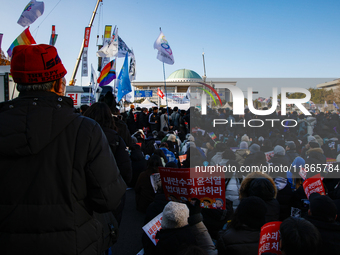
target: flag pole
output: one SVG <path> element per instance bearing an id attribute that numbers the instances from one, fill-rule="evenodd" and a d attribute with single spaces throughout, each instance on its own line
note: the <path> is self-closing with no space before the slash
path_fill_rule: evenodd
<path id="1" fill-rule="evenodd" d="M 91 94 L 93 93 L 91 84 L 90 86 L 89 89 L 89 106 L 91 106 Z"/>
<path id="2" fill-rule="evenodd" d="M 80 62 L 82 54 L 83 54 L 85 38 L 84 37 L 82 44 L 79 54 L 77 59 L 76 64 L 73 71 L 70 82 L 69 83 L 70 86 L 74 86 L 75 84 L 75 79 Z M 94 11 L 93 11 L 91 19 L 89 24 L 88 27 L 92 27 L 93 22 L 99 5 L 102 0 L 97 0 L 97 2 Z"/>
<path id="3" fill-rule="evenodd" d="M 164 61 L 163 64 L 163 71 L 164 79 L 165 91 L 166 103 L 167 109 L 168 121 L 168 125 L 170 131 L 169 115 L 169 110 L 167 96 L 166 80 L 165 75 L 165 70 Z"/>

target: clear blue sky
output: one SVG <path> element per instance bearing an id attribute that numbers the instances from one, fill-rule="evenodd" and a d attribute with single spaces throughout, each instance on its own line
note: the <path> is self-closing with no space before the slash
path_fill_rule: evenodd
<path id="1" fill-rule="evenodd" d="M 163 81 L 162 63 L 156 59 L 157 51 L 153 49 L 153 44 L 159 34 L 159 27 L 161 27 L 173 51 L 175 62 L 172 66 L 166 64 L 166 77 L 179 68 L 191 69 L 203 76 L 202 54 L 203 48 L 205 53 L 207 74 L 208 78 L 263 77 L 340 77 L 340 53 L 339 49 L 340 35 L 339 27 L 340 21 L 340 0 L 311 0 L 285 1 L 273 0 L 211 1 L 193 0 L 181 1 L 129 0 L 121 1 L 103 0 L 101 16 L 96 16 L 91 33 L 89 53 L 89 62 L 97 68 L 96 47 L 97 34 L 103 35 L 105 25 L 119 26 L 119 34 L 129 47 L 133 48 L 136 57 L 137 81 Z M 51 25 L 56 25 L 56 31 L 59 36 L 56 45 L 60 56 L 68 72 L 66 79 L 70 79 L 80 48 L 84 33 L 84 28 L 88 25 L 96 0 L 63 0 L 55 7 L 59 0 L 45 0 L 45 13 L 32 24 L 30 30 L 37 43 L 48 43 L 51 32 Z M 3 3 L 0 10 L 0 33 L 3 33 L 2 50 L 6 52 L 11 42 L 25 29 L 16 23 L 21 13 L 30 0 L 14 0 Z M 120 70 L 124 60 L 120 58 L 116 69 Z M 77 85 L 80 85 L 80 70 L 78 70 Z M 88 78 L 83 78 L 82 84 L 87 86 Z M 253 88 L 261 91 L 264 88 Z"/>

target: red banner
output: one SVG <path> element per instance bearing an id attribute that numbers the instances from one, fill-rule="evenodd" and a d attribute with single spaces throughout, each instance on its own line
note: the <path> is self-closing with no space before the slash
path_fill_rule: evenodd
<path id="1" fill-rule="evenodd" d="M 265 154 L 266 158 L 266 162 L 268 162 L 274 155 L 274 151 L 269 151 L 271 152 L 266 152 Z"/>
<path id="2" fill-rule="evenodd" d="M 262 226 L 260 236 L 258 255 L 262 255 L 261 254 L 266 252 L 267 253 L 281 254 L 281 250 L 279 248 L 280 234 L 279 232 L 281 223 L 280 221 L 276 221 L 274 222 L 270 222 Z"/>
<path id="3" fill-rule="evenodd" d="M 84 43 L 84 48 L 87 48 L 89 44 L 89 40 L 90 36 L 91 27 L 87 27 L 85 28 Z"/>
<path id="4" fill-rule="evenodd" d="M 309 178 L 303 182 L 303 187 L 306 195 L 309 200 L 309 198 L 310 194 L 314 193 L 318 193 L 322 195 L 325 195 L 325 190 L 323 185 L 322 180 L 320 173 L 318 174 L 313 176 Z"/>
<path id="5" fill-rule="evenodd" d="M 52 38 L 53 40 L 55 37 L 55 33 L 56 35 L 55 30 L 55 25 L 52 25 L 52 36 L 51 34 Z"/>
<path id="6" fill-rule="evenodd" d="M 158 215 L 148 223 L 144 226 L 142 228 L 150 239 L 154 244 L 155 246 L 159 240 L 155 238 L 157 233 L 161 228 L 161 225 L 163 213 L 161 213 Z"/>
<path id="7" fill-rule="evenodd" d="M 88 75 L 88 48 L 90 36 L 91 27 L 86 27 L 85 29 L 84 42 L 84 46 L 82 58 L 82 75 L 83 77 L 87 77 Z"/>
<path id="8" fill-rule="evenodd" d="M 167 168 L 159 167 L 159 171 L 161 176 L 161 180 L 164 192 L 168 200 L 178 202 L 183 202 L 190 201 L 194 198 L 200 199 L 200 204 L 202 208 L 222 209 L 224 210 L 226 209 L 225 200 L 225 179 L 220 177 L 221 176 L 190 178 L 190 168 L 183 168 L 179 169 L 173 168 Z"/>
<path id="9" fill-rule="evenodd" d="M 164 98 L 164 94 L 158 87 L 157 91 L 157 95 L 163 99 Z"/>

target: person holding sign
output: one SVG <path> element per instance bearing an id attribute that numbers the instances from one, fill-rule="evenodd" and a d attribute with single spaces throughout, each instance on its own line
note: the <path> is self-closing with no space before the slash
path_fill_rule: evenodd
<path id="1" fill-rule="evenodd" d="M 207 255 L 217 255 L 217 251 L 203 222 L 202 223 L 203 218 L 201 214 L 201 209 L 198 201 L 196 199 L 195 206 L 190 203 L 185 204 L 171 201 L 166 205 L 163 211 L 163 216 L 161 224 L 162 229 L 156 234 L 156 238 L 158 241 L 154 251 L 147 254 L 155 254 L 170 255 L 177 254 L 182 251 L 187 249 L 188 246 L 198 246 L 205 251 Z"/>
<path id="2" fill-rule="evenodd" d="M 279 231 L 264 233 L 261 232 L 261 238 L 260 238 L 263 242 L 262 246 L 259 246 L 259 250 L 258 254 L 263 255 L 275 255 L 279 254 L 290 255 L 315 255 L 319 254 L 320 248 L 320 242 L 321 240 L 319 231 L 308 221 L 302 218 L 291 217 L 281 222 L 273 222 L 273 224 L 271 225 L 280 224 L 280 228 Z M 277 238 L 277 233 L 280 240 L 278 243 L 276 242 Z M 271 223 L 267 223 L 263 228 L 264 228 Z M 262 250 L 266 250 L 263 253 Z"/>
<path id="3" fill-rule="evenodd" d="M 327 196 L 321 195 L 317 193 L 312 193 L 309 198 L 310 202 L 310 208 L 308 212 L 309 215 L 305 217 L 309 221 L 318 229 L 321 235 L 322 243 L 321 249 L 318 254 L 328 254 L 326 255 L 335 254 L 340 254 L 340 223 L 336 222 L 337 214 L 337 209 L 335 204 L 333 200 Z"/>

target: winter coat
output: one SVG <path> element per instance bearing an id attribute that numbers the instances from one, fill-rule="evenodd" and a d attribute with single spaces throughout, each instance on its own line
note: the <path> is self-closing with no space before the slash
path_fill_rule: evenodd
<path id="1" fill-rule="evenodd" d="M 244 161 L 243 166 L 248 166 L 252 165 L 255 160 L 256 162 L 256 158 L 255 154 L 252 153 L 250 154 L 246 157 Z"/>
<path id="2" fill-rule="evenodd" d="M 150 176 L 154 173 L 149 169 L 140 174 L 135 186 L 136 209 L 141 212 L 145 212 L 149 205 L 153 202 L 155 197 L 155 193 L 150 180 Z"/>
<path id="3" fill-rule="evenodd" d="M 306 150 L 305 162 L 306 160 L 306 165 L 313 166 L 313 165 L 315 166 L 318 164 L 326 164 L 326 156 L 323 154 L 323 150 L 320 148 L 310 148 L 307 152 Z M 318 173 L 314 172 L 309 172 L 311 171 L 307 172 L 307 178 L 308 178 Z"/>
<path id="4" fill-rule="evenodd" d="M 132 177 L 131 181 L 128 185 L 131 187 L 135 187 L 136 183 L 141 172 L 146 171 L 147 167 L 147 161 L 146 161 L 143 153 L 140 146 L 136 144 L 132 144 L 131 148 L 131 153 L 130 157 L 132 166 Z"/>
<path id="5" fill-rule="evenodd" d="M 168 118 L 167 114 L 162 114 L 160 117 L 160 131 L 163 131 L 163 128 L 165 127 L 169 128 L 167 129 L 170 130 L 169 125 Z"/>
<path id="6" fill-rule="evenodd" d="M 275 154 L 268 162 L 273 164 L 275 165 L 290 166 L 290 164 L 286 156 L 285 158 L 285 155 L 281 155 Z"/>
<path id="7" fill-rule="evenodd" d="M 226 205 L 226 210 L 217 209 L 203 208 L 202 209 L 203 222 L 206 227 L 207 228 L 212 239 L 216 239 L 218 238 L 218 234 L 219 232 L 223 227 L 231 218 L 234 212 L 233 208 L 233 204 L 232 201 L 226 199 L 225 201 Z"/>
<path id="8" fill-rule="evenodd" d="M 151 129 L 151 131 L 155 131 L 153 130 L 159 131 L 160 124 L 159 115 L 157 113 L 153 113 L 149 115 L 148 121 L 150 125 Z"/>
<path id="9" fill-rule="evenodd" d="M 148 116 L 147 114 L 143 112 L 139 112 L 137 117 L 137 127 L 138 129 L 142 129 L 148 126 Z"/>
<path id="10" fill-rule="evenodd" d="M 251 229 L 246 226 L 241 230 L 237 230 L 230 228 L 223 232 L 220 232 L 220 236 L 217 242 L 218 255 L 240 255 L 238 254 L 247 255 L 257 255 L 258 251 L 260 235 L 260 231 Z"/>
<path id="11" fill-rule="evenodd" d="M 210 162 L 210 165 L 213 166 L 214 166 L 220 163 L 222 159 L 223 155 L 224 152 L 222 151 L 223 152 L 218 152 L 214 155 L 216 156 L 213 156 Z"/>
<path id="12" fill-rule="evenodd" d="M 319 230 L 321 237 L 322 240 L 320 249 L 318 253 L 320 255 L 326 254 L 329 255 L 340 255 L 340 223 L 336 222 L 337 221 L 332 222 L 328 222 L 319 220 L 315 217 L 311 216 L 306 216 L 305 218 L 309 221 Z"/>
<path id="13" fill-rule="evenodd" d="M 126 146 L 130 148 L 132 144 L 132 140 L 130 132 L 125 122 L 122 120 L 116 117 L 114 117 L 115 124 L 117 128 L 117 132 L 119 136 L 123 139 L 126 145 Z"/>
<path id="14" fill-rule="evenodd" d="M 21 93 L 18 98 L 0 104 L 0 160 L 1 164 L 0 177 L 0 254 L 99 254 L 102 242 L 102 225 L 92 217 L 93 211 L 101 213 L 115 210 L 125 192 L 126 186 L 120 174 L 106 138 L 98 123 L 79 114 L 74 113 L 73 102 L 70 98 L 59 96 L 51 92 L 34 91 Z"/>
<path id="15" fill-rule="evenodd" d="M 244 164 L 245 159 L 250 153 L 251 152 L 247 149 L 239 149 L 241 150 L 236 150 L 235 154 L 237 163 L 241 166 Z"/>
<path id="16" fill-rule="evenodd" d="M 287 179 L 286 178 L 278 177 L 279 178 L 275 178 L 274 182 L 275 182 L 278 192 L 277 194 L 277 198 L 276 198 L 280 205 L 280 216 L 279 220 L 282 221 L 287 218 L 291 215 L 291 200 L 293 192 L 292 191 L 291 186 Z"/>
<path id="17" fill-rule="evenodd" d="M 291 149 L 287 151 L 286 152 L 285 157 L 287 158 L 289 165 L 291 165 L 295 158 L 299 156 L 300 156 L 296 151 L 296 150 Z"/>
<path id="18" fill-rule="evenodd" d="M 307 133 L 310 135 L 314 134 L 313 133 L 314 128 L 316 124 L 316 118 L 314 117 L 308 117 L 306 118 L 307 124 Z"/>
<path id="19" fill-rule="evenodd" d="M 112 152 L 114 156 L 119 170 L 125 182 L 128 183 L 131 181 L 132 177 L 132 169 L 130 157 L 125 143 L 121 137 L 119 136 L 117 132 L 111 129 L 107 128 L 104 127 L 103 130 L 109 142 L 110 147 Z"/>
<path id="20" fill-rule="evenodd" d="M 197 245 L 205 251 L 207 255 L 217 255 L 217 251 L 205 226 L 202 222 L 197 223 L 191 226 L 189 225 L 181 228 L 171 229 L 162 229 L 158 232 L 156 236 L 159 240 L 156 246 L 156 253 L 149 253 L 152 254 L 173 255 L 180 251 L 185 249 L 190 245 Z"/>
<path id="21" fill-rule="evenodd" d="M 252 196 L 256 196 L 261 198 L 265 201 L 267 208 L 266 218 L 266 222 L 275 221 L 279 220 L 280 209 L 280 205 L 276 199 L 277 193 L 277 189 L 274 180 L 268 175 L 264 173 L 260 172 L 254 172 L 249 174 L 248 174 L 241 184 L 240 191 L 239 189 L 240 200 L 247 197 Z"/>

